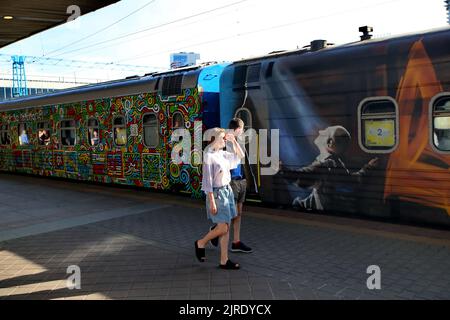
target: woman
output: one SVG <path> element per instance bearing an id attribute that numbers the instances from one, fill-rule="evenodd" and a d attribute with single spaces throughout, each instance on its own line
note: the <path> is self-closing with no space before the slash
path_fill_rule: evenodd
<path id="1" fill-rule="evenodd" d="M 231 180 L 230 169 L 235 169 L 244 156 L 243 152 L 232 133 L 225 135 L 225 129 L 215 128 L 210 131 L 212 136 L 211 141 L 204 153 L 202 189 L 206 194 L 206 206 L 208 217 L 218 226 L 207 233 L 202 239 L 195 241 L 195 248 L 196 256 L 200 262 L 205 262 L 205 247 L 208 241 L 220 236 L 220 263 L 219 267 L 223 269 L 240 269 L 239 264 L 235 263 L 228 259 L 229 227 L 232 219 L 237 216 L 233 193 L 229 184 Z M 225 140 L 231 141 L 233 148 L 233 152 L 222 151 L 225 146 Z"/>
<path id="2" fill-rule="evenodd" d="M 22 130 L 21 133 L 21 135 L 19 137 L 19 143 L 21 146 L 26 145 L 30 144 L 29 143 L 29 142 L 26 130 Z"/>
<path id="3" fill-rule="evenodd" d="M 99 142 L 99 139 L 98 132 L 95 128 L 92 132 L 91 145 L 92 146 L 97 146 Z"/>

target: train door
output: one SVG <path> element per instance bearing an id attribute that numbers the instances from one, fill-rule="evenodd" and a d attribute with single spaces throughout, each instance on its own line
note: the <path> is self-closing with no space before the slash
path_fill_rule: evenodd
<path id="1" fill-rule="evenodd" d="M 167 156 L 166 138 L 162 132 L 163 128 L 166 128 L 165 117 L 161 116 L 162 111 L 144 112 L 142 119 L 143 134 L 142 171 L 142 180 L 145 186 L 155 188 L 162 186 L 165 190 L 169 184 L 165 172 Z"/>
<path id="2" fill-rule="evenodd" d="M 187 123 L 185 118 L 188 116 L 182 105 L 175 104 L 173 109 L 169 108 L 168 126 L 169 130 L 169 141 L 167 153 L 171 187 L 170 187 L 173 192 L 186 193 L 190 193 L 188 185 L 189 179 L 190 165 L 186 163 L 190 162 L 190 155 L 185 155 L 182 147 L 185 138 L 189 138 L 192 142 L 193 138 L 190 133 L 190 130 L 180 131 L 187 129 Z M 185 136 L 189 131 L 189 137 Z"/>
<path id="3" fill-rule="evenodd" d="M 14 152 L 14 157 L 15 167 L 17 171 L 29 173 L 32 169 L 33 139 L 33 132 L 32 123 L 28 121 L 23 121 L 18 123 L 17 128 L 15 145 L 16 145 Z"/>
<path id="4" fill-rule="evenodd" d="M 10 131 L 10 127 L 5 120 L 0 123 L 0 170 L 8 170 L 9 168 L 10 150 L 11 144 Z"/>
<path id="5" fill-rule="evenodd" d="M 34 167 L 35 173 L 46 176 L 51 174 L 53 167 L 53 157 L 52 142 L 51 140 L 53 132 L 53 126 L 51 122 L 47 120 L 37 122 L 36 139 L 37 141 L 36 146 L 37 152 L 34 153 L 35 160 L 34 163 Z"/>

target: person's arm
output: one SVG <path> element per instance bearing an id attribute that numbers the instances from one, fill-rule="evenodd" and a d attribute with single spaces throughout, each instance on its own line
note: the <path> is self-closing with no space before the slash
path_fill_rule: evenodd
<path id="1" fill-rule="evenodd" d="M 379 158 L 373 158 L 358 171 L 353 173 L 351 173 L 351 175 L 358 178 L 359 179 L 364 176 L 368 174 L 367 173 L 377 167 L 379 162 Z"/>
<path id="2" fill-rule="evenodd" d="M 233 152 L 241 159 L 245 157 L 245 155 L 242 149 L 239 144 L 236 140 L 234 135 L 230 133 L 226 135 L 226 140 L 231 142 L 233 148 Z"/>
<path id="3" fill-rule="evenodd" d="M 217 212 L 213 190 L 213 165 L 209 162 L 207 157 L 205 155 L 204 162 L 202 168 L 202 188 L 201 188 L 206 194 L 206 195 L 209 199 L 210 206 L 209 210 L 212 215 L 216 214 Z"/>
<path id="4" fill-rule="evenodd" d="M 316 160 L 314 162 L 307 166 L 302 167 L 293 169 L 282 166 L 281 173 L 281 175 L 287 178 L 295 180 L 294 184 L 302 188 L 306 188 L 311 186 L 315 184 L 319 179 L 324 170 L 326 170 L 327 165 L 326 161 L 330 161 L 326 159 L 324 163 Z"/>
<path id="5" fill-rule="evenodd" d="M 210 213 L 214 215 L 217 213 L 217 208 L 215 202 L 215 200 L 213 192 L 208 192 L 208 193 L 207 197 L 208 195 L 210 202 Z"/>
<path id="6" fill-rule="evenodd" d="M 234 169 L 238 167 L 245 155 L 243 151 L 237 142 L 233 134 L 229 134 L 226 136 L 227 142 L 227 150 L 229 150 L 231 146 L 232 150 L 232 152 L 226 151 L 223 152 L 223 157 L 224 155 L 225 159 L 229 161 L 230 165 L 230 169 Z"/>
<path id="7" fill-rule="evenodd" d="M 314 162 L 307 166 L 302 167 L 298 168 L 289 168 L 283 165 L 281 167 L 280 173 L 283 175 L 288 176 L 288 175 L 292 177 L 299 178 L 302 176 L 318 172 L 323 165 L 324 164 L 319 161 L 315 160 Z"/>

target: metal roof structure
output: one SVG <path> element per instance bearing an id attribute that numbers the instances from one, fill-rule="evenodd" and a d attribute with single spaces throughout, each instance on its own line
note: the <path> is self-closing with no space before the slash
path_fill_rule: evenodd
<path id="1" fill-rule="evenodd" d="M 0 3 L 0 48 L 4 47 L 18 41 L 29 37 L 35 34 L 49 29 L 64 23 L 75 14 L 78 14 L 78 8 L 80 15 L 86 14 L 115 3 L 120 0 L 2 0 Z M 75 5 L 76 7 L 69 7 Z"/>

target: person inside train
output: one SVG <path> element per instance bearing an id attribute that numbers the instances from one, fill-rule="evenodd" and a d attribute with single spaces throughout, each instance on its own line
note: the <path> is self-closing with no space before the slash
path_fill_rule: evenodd
<path id="1" fill-rule="evenodd" d="M 341 205 L 345 205 L 348 200 L 346 196 L 348 192 L 350 184 L 361 181 L 361 178 L 378 165 L 378 158 L 373 158 L 358 171 L 352 172 L 348 169 L 343 159 L 343 156 L 350 145 L 351 139 L 350 133 L 342 126 L 333 126 L 321 131 L 319 137 L 314 141 L 321 153 L 310 165 L 297 169 L 290 169 L 282 165 L 279 174 L 285 177 L 293 178 L 297 186 L 301 188 L 311 188 L 311 193 L 306 198 L 296 197 L 293 201 L 292 205 L 297 208 L 309 211 L 317 211 L 326 210 Z"/>
<path id="2" fill-rule="evenodd" d="M 433 134 L 434 143 L 437 148 L 442 151 L 450 151 L 450 117 L 441 117 L 436 119 L 435 120 L 435 126 Z"/>
<path id="3" fill-rule="evenodd" d="M 1 139 L 1 144 L 4 145 L 9 145 L 10 143 L 10 137 L 6 126 L 2 128 Z"/>
<path id="4" fill-rule="evenodd" d="M 20 135 L 19 138 L 19 143 L 21 146 L 26 145 L 30 144 L 29 143 L 29 140 L 27 135 L 26 130 L 22 130 Z"/>
<path id="5" fill-rule="evenodd" d="M 97 128 L 92 130 L 92 135 L 90 140 L 91 144 L 91 146 L 95 146 L 98 145 L 99 141 L 99 137 Z"/>
<path id="6" fill-rule="evenodd" d="M 173 127 L 174 131 L 175 129 L 184 128 L 183 119 L 181 114 L 180 113 L 176 113 L 173 118 Z"/>
<path id="7" fill-rule="evenodd" d="M 184 128 L 184 122 L 182 116 L 179 112 L 178 112 L 173 115 L 173 130 L 182 129 Z M 179 136 L 178 141 L 179 142 L 183 141 L 183 135 Z M 182 150 L 180 150 L 180 152 L 179 156 L 182 157 Z"/>
<path id="8" fill-rule="evenodd" d="M 66 132 L 66 137 L 63 137 L 64 145 L 67 146 L 74 146 L 75 144 L 75 137 L 74 137 L 72 132 L 68 131 L 70 132 Z"/>
<path id="9" fill-rule="evenodd" d="M 64 141 L 65 141 L 65 145 L 67 146 L 71 146 L 72 144 L 72 139 L 70 137 L 66 137 Z"/>
<path id="10" fill-rule="evenodd" d="M 44 145 L 46 146 L 50 144 L 50 135 L 48 130 L 39 130 L 39 143 L 40 145 Z"/>
<path id="11" fill-rule="evenodd" d="M 233 191 L 230 186 L 231 177 L 230 173 L 230 169 L 236 168 L 244 156 L 244 153 L 232 133 L 225 135 L 225 130 L 220 128 L 214 128 L 209 132 L 212 134 L 210 142 L 204 153 L 203 166 L 202 189 L 206 195 L 206 208 L 208 218 L 217 225 L 214 229 L 209 231 L 203 238 L 195 241 L 195 252 L 197 259 L 201 262 L 205 262 L 205 247 L 208 242 L 217 237 L 220 239 L 220 261 L 219 268 L 234 270 L 241 268 L 239 264 L 231 261 L 228 257 L 229 233 L 231 220 L 237 216 L 237 212 L 234 200 Z M 231 142 L 233 146 L 233 152 L 224 151 L 225 141 Z"/>
<path id="12" fill-rule="evenodd" d="M 126 136 L 126 130 L 127 129 L 123 128 L 116 127 L 115 130 L 115 141 L 116 145 L 125 145 L 127 141 Z"/>

